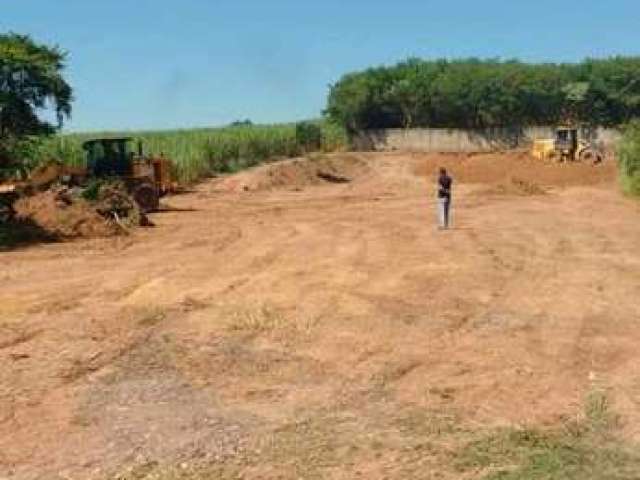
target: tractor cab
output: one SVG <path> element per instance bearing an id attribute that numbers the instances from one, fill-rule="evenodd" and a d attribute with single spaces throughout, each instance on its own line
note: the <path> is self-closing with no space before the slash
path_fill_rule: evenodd
<path id="1" fill-rule="evenodd" d="M 145 212 L 154 210 L 158 208 L 159 197 L 171 191 L 174 187 L 171 177 L 172 162 L 162 156 L 158 158 L 143 156 L 141 141 L 137 145 L 137 152 L 132 151 L 131 144 L 133 139 L 129 137 L 119 138 L 102 138 L 90 140 L 84 143 L 83 147 L 86 152 L 87 172 L 90 177 L 112 177 L 122 179 L 138 203 Z"/>
<path id="2" fill-rule="evenodd" d="M 559 127 L 556 129 L 555 148 L 556 152 L 562 157 L 560 158 L 575 159 L 579 144 L 578 131 L 576 128 L 566 127 Z"/>
<path id="3" fill-rule="evenodd" d="M 92 176 L 103 177 L 107 176 L 122 177 L 127 177 L 133 174 L 132 168 L 134 161 L 134 154 L 131 150 L 130 145 L 132 139 L 128 137 L 116 138 L 97 139 L 88 141 L 83 144 L 87 157 L 87 163 L 88 173 Z"/>

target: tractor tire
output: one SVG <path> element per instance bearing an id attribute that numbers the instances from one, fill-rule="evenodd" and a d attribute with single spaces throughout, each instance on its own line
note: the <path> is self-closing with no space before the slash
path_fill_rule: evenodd
<path id="1" fill-rule="evenodd" d="M 10 193 L 0 193 L 0 224 L 5 223 L 12 221 L 15 217 L 15 211 L 13 205 L 18 198 L 18 195 L 12 192 Z"/>
<path id="2" fill-rule="evenodd" d="M 591 149 L 586 149 L 581 151 L 579 155 L 579 161 L 582 162 L 596 164 L 601 163 L 602 159 L 601 155 L 597 152 Z"/>
<path id="3" fill-rule="evenodd" d="M 138 205 L 142 213 L 149 213 L 158 210 L 159 206 L 159 197 L 154 186 L 148 183 L 144 183 L 135 187 L 132 193 L 134 199 Z"/>

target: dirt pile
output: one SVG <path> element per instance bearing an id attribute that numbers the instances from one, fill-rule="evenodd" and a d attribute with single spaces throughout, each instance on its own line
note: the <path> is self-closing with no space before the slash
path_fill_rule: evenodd
<path id="1" fill-rule="evenodd" d="M 118 233 L 116 227 L 104 219 L 88 201 L 69 195 L 67 189 L 57 188 L 52 189 L 19 199 L 15 204 L 16 216 L 18 220 L 30 220 L 52 235 L 62 238 L 93 237 L 106 236 Z"/>
<path id="2" fill-rule="evenodd" d="M 17 200 L 14 205 L 17 221 L 30 221 L 55 238 L 67 239 L 83 237 L 88 238 L 111 236 L 127 232 L 133 226 L 148 224 L 135 202 L 127 192 L 124 186 L 118 183 L 110 183 L 102 186 L 96 190 L 96 197 L 94 201 L 84 198 L 81 190 L 58 185 L 30 196 L 25 196 Z"/>
<path id="3" fill-rule="evenodd" d="M 286 188 L 239 194 L 212 192 L 223 179 L 212 180 L 171 198 L 172 211 L 156 216 L 157 232 L 122 241 L 64 243 L 0 252 L 0 478 L 22 479 L 194 478 L 237 479 L 417 479 L 437 471 L 440 480 L 484 477 L 504 468 L 504 478 L 527 478 L 517 467 L 522 446 L 491 432 L 517 426 L 548 429 L 554 437 L 508 436 L 531 443 L 531 451 L 555 465 L 556 452 L 567 452 L 574 468 L 585 456 L 555 442 L 556 427 L 578 439 L 582 407 L 594 392 L 605 391 L 626 438 L 640 441 L 638 301 L 640 297 L 639 206 L 617 193 L 615 165 L 547 165 L 504 155 L 457 156 L 373 153 L 356 155 L 367 162 L 361 174 L 338 170 L 351 184 L 322 183 L 293 194 Z M 454 229 L 441 233 L 435 226 L 435 175 L 443 164 L 455 179 Z M 474 192 L 507 183 L 513 177 L 549 189 L 545 196 L 476 197 Z M 599 475 L 590 478 L 640 478 L 637 470 Z M 592 408 L 594 418 L 606 419 L 605 397 Z M 456 456 L 466 450 L 496 466 Z M 554 478 L 571 478 L 556 469 Z M 622 456 L 608 456 L 624 466 Z"/>
<path id="4" fill-rule="evenodd" d="M 309 186 L 330 183 L 348 183 L 365 174 L 369 169 L 366 160 L 356 155 L 341 155 L 340 157 L 316 156 L 285 161 L 265 165 L 224 178 L 215 187 L 216 191 L 236 192 L 249 191 L 256 191 L 289 188 L 297 189 Z"/>
<path id="5" fill-rule="evenodd" d="M 512 177 L 504 182 L 491 187 L 482 191 L 483 194 L 488 195 L 520 195 L 524 196 L 543 195 L 547 193 L 547 189 L 534 182 L 516 177 Z"/>
<path id="6" fill-rule="evenodd" d="M 420 177 L 433 178 L 440 167 L 445 167 L 451 172 L 456 182 L 461 183 L 491 185 L 510 184 L 514 178 L 545 187 L 566 188 L 576 186 L 591 186 L 615 183 L 617 174 L 616 163 L 611 161 L 596 165 L 578 162 L 570 163 L 553 163 L 545 162 L 535 159 L 525 152 L 514 153 L 485 153 L 472 155 L 464 154 L 416 154 L 412 156 L 415 163 L 414 174 Z"/>

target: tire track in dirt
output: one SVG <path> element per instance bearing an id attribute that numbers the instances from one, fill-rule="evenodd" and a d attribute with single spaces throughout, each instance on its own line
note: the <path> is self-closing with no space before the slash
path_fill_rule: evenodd
<path id="1" fill-rule="evenodd" d="M 28 355 L 0 363 L 2 418 L 20 418 L 25 427 L 19 431 L 0 422 L 3 455 L 0 476 L 12 469 L 25 479 L 67 471 L 84 479 L 97 468 L 116 473 L 134 465 L 197 463 L 200 458 L 226 466 L 249 459 L 255 478 L 285 471 L 288 463 L 329 459 L 325 444 L 337 438 L 346 449 L 356 439 L 378 438 L 381 455 L 406 451 L 414 435 L 427 435 L 417 418 L 433 425 L 425 412 L 448 413 L 477 425 L 504 425 L 510 422 L 544 422 L 576 410 L 593 364 L 614 395 L 633 406 L 638 312 L 633 300 L 640 292 L 637 210 L 608 188 L 613 171 L 536 165 L 511 154 L 469 158 L 398 154 L 366 154 L 367 172 L 348 184 L 259 190 L 235 193 L 214 193 L 210 183 L 168 201 L 185 211 L 157 214 L 155 229 L 137 233 L 121 244 L 81 242 L 3 253 L 7 267 L 0 281 L 3 298 L 41 308 L 20 310 L 20 325 L 38 335 L 14 346 L 12 334 L 0 330 L 0 342 L 9 342 L 0 355 Z M 440 164 L 449 167 L 457 181 L 453 230 L 439 233 L 434 224 L 433 173 Z M 514 176 L 550 188 L 546 195 L 527 196 L 499 186 Z M 640 425 L 636 408 L 623 410 L 630 425 Z M 363 451 L 342 457 L 361 462 L 373 459 Z M 401 472 L 399 461 L 392 456 L 382 463 Z M 332 473 L 345 473 L 337 460 Z M 456 428 L 445 421 L 433 428 Z"/>

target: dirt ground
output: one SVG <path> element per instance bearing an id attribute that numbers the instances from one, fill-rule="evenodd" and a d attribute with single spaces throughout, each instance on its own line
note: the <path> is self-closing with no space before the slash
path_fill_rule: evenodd
<path id="1" fill-rule="evenodd" d="M 0 253 L 0 479 L 196 478 L 202 470 L 211 478 L 280 479 L 347 479 L 478 478 L 456 472 L 452 460 L 460 443 L 478 430 L 517 425 L 552 426 L 580 414 L 585 396 L 594 388 L 605 389 L 628 441 L 640 441 L 640 205 L 617 192 L 614 165 L 559 165 L 537 162 L 523 154 L 451 155 L 348 153 L 268 165 L 227 178 L 209 180 L 188 193 L 165 199 L 166 211 L 152 215 L 156 228 L 138 230 L 133 236 L 41 245 Z M 449 168 L 455 179 L 453 230 L 435 229 L 434 174 L 440 164 Z"/>

